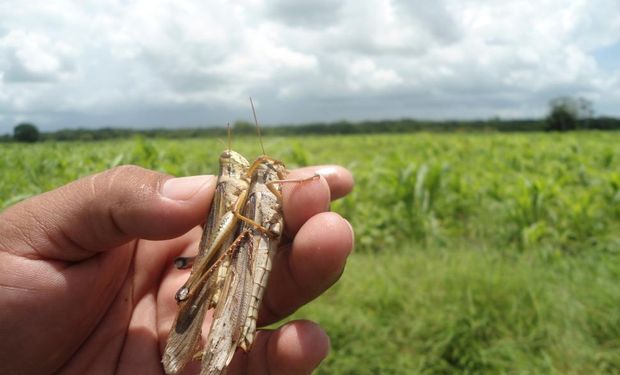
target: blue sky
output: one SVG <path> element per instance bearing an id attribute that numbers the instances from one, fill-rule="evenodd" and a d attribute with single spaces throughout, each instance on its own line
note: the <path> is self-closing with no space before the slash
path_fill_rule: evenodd
<path id="1" fill-rule="evenodd" d="M 611 76 L 620 69 L 620 42 L 617 42 L 611 45 L 602 47 L 596 50 L 593 55 L 601 69 L 606 70 Z"/>
<path id="2" fill-rule="evenodd" d="M 120 127 L 205 126 L 250 119 L 248 96 L 254 97 L 261 121 L 268 124 L 411 117 L 425 119 L 517 118 L 545 116 L 548 100 L 563 95 L 581 96 L 593 101 L 596 115 L 620 116 L 620 2 L 616 0 L 440 0 L 432 2 L 417 0 L 298 0 L 182 1 L 125 0 L 107 1 L 29 1 L 5 0 L 0 3 L 0 133 L 9 133 L 17 122 L 32 121 L 45 131 L 63 128 L 112 126 Z"/>

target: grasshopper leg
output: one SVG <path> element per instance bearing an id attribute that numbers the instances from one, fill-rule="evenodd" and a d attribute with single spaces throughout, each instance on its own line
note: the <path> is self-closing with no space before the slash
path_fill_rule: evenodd
<path id="1" fill-rule="evenodd" d="M 265 184 L 268 189 L 276 196 L 278 200 L 282 200 L 282 193 L 273 186 L 277 184 L 292 183 L 301 183 L 310 181 L 321 177 L 316 173 L 309 177 L 294 179 L 286 179 L 274 180 L 270 181 Z"/>
<path id="2" fill-rule="evenodd" d="M 254 220 L 242 215 L 241 213 L 235 211 L 234 214 L 238 219 L 243 221 L 251 225 L 261 232 L 267 235 L 270 235 L 271 231 L 260 224 L 258 223 Z"/>

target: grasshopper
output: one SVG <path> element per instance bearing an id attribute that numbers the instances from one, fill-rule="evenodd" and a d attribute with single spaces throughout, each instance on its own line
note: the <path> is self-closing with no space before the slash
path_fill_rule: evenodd
<path id="1" fill-rule="evenodd" d="M 203 277 L 209 269 L 216 269 L 225 272 L 226 264 L 221 264 L 218 268 L 213 268 L 223 252 L 230 247 L 236 235 L 238 217 L 234 213 L 242 208 L 246 201 L 250 180 L 248 176 L 249 163 L 243 156 L 231 150 L 226 150 L 220 156 L 220 169 L 213 203 L 205 225 L 202 237 L 200 242 L 198 255 L 195 259 L 190 276 L 186 283 L 180 288 L 175 297 L 180 306 L 180 310 L 172 326 L 162 360 L 166 373 L 173 374 L 181 370 L 194 354 L 196 345 L 200 338 L 202 324 L 207 309 L 217 303 L 218 297 L 217 279 Z M 175 262 L 178 268 L 185 268 L 187 260 L 179 257 Z"/>
<path id="2" fill-rule="evenodd" d="M 263 156 L 255 162 L 249 196 L 243 212 L 244 217 L 232 262 L 221 293 L 221 303 L 216 307 L 205 349 L 202 356 L 202 375 L 210 375 L 221 374 L 230 362 L 237 348 L 248 351 L 251 347 L 255 334 L 258 311 L 264 292 L 274 256 L 280 241 L 284 225 L 281 206 L 282 198 L 280 185 L 284 180 L 285 169 L 283 163 Z"/>
<path id="3" fill-rule="evenodd" d="M 283 163 L 264 155 L 260 157 L 251 165 L 238 153 L 228 150 L 220 158 L 220 170 L 214 203 L 205 226 L 199 249 L 188 281 L 180 288 L 175 297 L 180 306 L 179 313 L 172 327 L 162 360 L 166 373 L 173 374 L 181 370 L 192 357 L 202 357 L 202 374 L 220 374 L 224 372 L 238 347 L 245 351 L 250 350 L 255 335 L 257 317 L 274 256 L 279 244 L 284 225 L 282 206 L 281 184 L 287 182 L 302 182 L 318 176 L 296 180 L 285 180 L 286 170 Z M 201 328 L 206 310 L 215 307 L 207 344 L 202 352 L 194 355 L 200 340 Z M 175 262 L 178 268 L 186 268 L 188 258 L 178 258 Z M 259 129 L 252 101 L 251 102 L 256 124 Z"/>

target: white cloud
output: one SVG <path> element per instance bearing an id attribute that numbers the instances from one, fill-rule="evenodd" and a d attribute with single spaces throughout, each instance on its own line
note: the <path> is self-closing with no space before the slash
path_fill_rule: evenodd
<path id="1" fill-rule="evenodd" d="M 620 42 L 620 4 L 615 0 L 542 0 L 538 2 L 487 0 L 448 0 L 432 2 L 417 0 L 304 0 L 299 2 L 251 0 L 233 2 L 165 1 L 6 1 L 0 3 L 0 131 L 11 128 L 17 119 L 29 119 L 48 129 L 66 126 L 223 124 L 248 114 L 247 96 L 253 94 L 260 106 L 260 115 L 266 123 L 412 116 L 429 118 L 512 116 L 540 116 L 545 112 L 547 100 L 556 95 L 580 95 L 593 99 L 599 112 L 618 116 L 617 100 L 620 95 L 619 67 L 601 61 L 595 52 Z"/>
<path id="2" fill-rule="evenodd" d="M 365 90 L 380 90 L 396 86 L 404 80 L 393 70 L 378 67 L 371 59 L 365 58 L 352 62 L 349 66 L 349 71 L 348 88 L 354 92 Z"/>
<path id="3" fill-rule="evenodd" d="M 47 36 L 39 34 L 20 31 L 12 31 L 0 39 L 0 68 L 3 72 L 2 77 L 5 82 L 56 81 L 71 73 L 73 69 L 72 58 L 74 54 L 72 49 L 64 43 L 51 41 Z"/>

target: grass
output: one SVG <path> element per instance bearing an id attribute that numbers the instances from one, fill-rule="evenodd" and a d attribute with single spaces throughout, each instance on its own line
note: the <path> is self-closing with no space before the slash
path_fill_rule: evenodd
<path id="1" fill-rule="evenodd" d="M 604 259 L 565 257 L 551 261 L 527 254 L 506 258 L 495 250 L 463 249 L 451 250 L 441 249 L 417 251 L 411 250 L 380 254 L 357 254 L 351 258 L 342 281 L 317 301 L 296 314 L 297 318 L 309 318 L 322 323 L 332 339 L 332 353 L 320 369 L 319 374 L 400 374 L 405 373 L 432 374 L 611 374 L 620 373 L 620 276 L 619 254 L 605 255 Z"/>
<path id="2" fill-rule="evenodd" d="M 332 354 L 317 372 L 321 374 L 620 374 L 620 147 L 620 132 L 580 132 L 565 134 L 424 134 L 288 138 L 276 137 L 265 140 L 265 149 L 291 167 L 334 162 L 352 169 L 357 187 L 348 198 L 335 203 L 332 208 L 349 219 L 356 230 L 356 252 L 350 259 L 342 280 L 317 301 L 303 308 L 294 317 L 319 320 L 332 338 Z M 130 140 L 98 142 L 47 143 L 31 145 L 3 144 L 0 162 L 0 209 L 83 176 L 121 164 L 131 163 L 179 176 L 216 172 L 220 143 L 213 139 L 170 140 L 137 138 Z M 237 138 L 233 147 L 247 156 L 260 154 L 256 138 Z"/>

